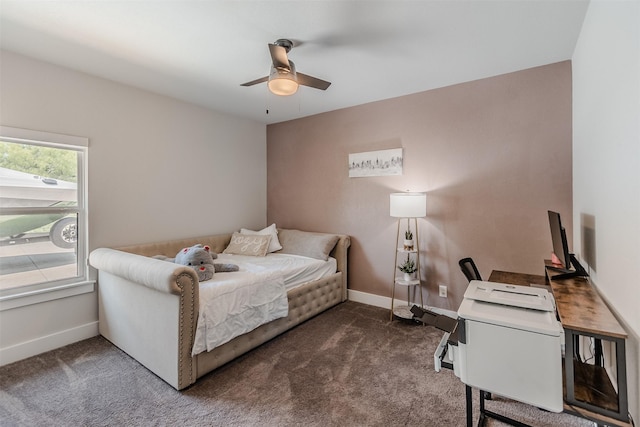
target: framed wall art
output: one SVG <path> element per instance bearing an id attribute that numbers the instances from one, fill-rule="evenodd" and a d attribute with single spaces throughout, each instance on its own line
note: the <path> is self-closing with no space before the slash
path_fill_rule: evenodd
<path id="1" fill-rule="evenodd" d="M 403 148 L 391 149 L 349 154 L 349 177 L 364 177 L 383 176 L 402 175 L 403 171 Z"/>

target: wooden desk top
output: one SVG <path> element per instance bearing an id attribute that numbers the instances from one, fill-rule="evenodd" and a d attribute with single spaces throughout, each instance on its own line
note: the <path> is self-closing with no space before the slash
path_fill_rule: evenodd
<path id="1" fill-rule="evenodd" d="M 547 281 L 544 276 L 493 270 L 488 281 L 525 286 L 536 285 L 549 285 L 554 296 L 559 317 L 564 328 L 579 332 L 594 334 L 616 338 L 627 339 L 627 334 L 613 315 L 596 290 L 586 278 L 575 278 L 560 280 L 553 280 Z"/>
<path id="2" fill-rule="evenodd" d="M 564 328 L 576 331 L 589 333 L 618 338 L 627 339 L 627 334 L 600 296 L 595 287 L 591 285 L 588 278 L 571 278 L 560 280 L 553 280 L 549 281 L 556 303 L 558 315 Z"/>

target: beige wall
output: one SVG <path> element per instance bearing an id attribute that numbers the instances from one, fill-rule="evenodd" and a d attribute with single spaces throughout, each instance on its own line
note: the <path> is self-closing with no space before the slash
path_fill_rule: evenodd
<path id="1" fill-rule="evenodd" d="M 0 61 L 0 119 L 2 125 L 55 133 L 81 136 L 89 138 L 88 168 L 89 218 L 89 247 L 115 246 L 226 232 L 244 227 L 257 228 L 264 226 L 266 217 L 266 125 L 223 114 L 169 98 L 8 52 L 2 50 Z M 6 310 L 0 309 L 0 363 L 15 356 L 34 354 L 97 334 L 97 297 L 92 293 Z"/>
<path id="2" fill-rule="evenodd" d="M 574 219 L 575 223 L 574 246 L 584 265 L 590 270 L 591 278 L 628 331 L 627 350 L 627 374 L 630 411 L 637 425 L 640 419 L 640 290 L 638 283 L 640 274 L 640 3 L 636 1 L 613 2 L 591 0 L 573 57 L 574 131 L 573 145 L 574 159 Z"/>
<path id="3" fill-rule="evenodd" d="M 203 233 L 224 232 L 241 227 L 256 227 L 264 224 L 266 216 L 266 133 L 264 124 L 219 113 L 184 102 L 7 52 L 2 52 L 1 108 L 3 125 L 85 137 L 89 138 L 89 203 L 90 247 L 122 245 L 193 236 Z"/>
<path id="4" fill-rule="evenodd" d="M 350 255 L 349 289 L 390 298 L 393 268 L 396 222 L 389 215 L 389 193 L 406 190 L 427 192 L 427 218 L 419 219 L 422 275 L 428 287 L 428 305 L 457 310 L 467 283 L 456 263 L 460 258 L 472 255 L 485 279 L 493 269 L 543 274 L 543 258 L 550 256 L 551 245 L 546 209 L 561 211 L 571 239 L 572 205 L 571 134 L 571 65 L 569 61 L 327 113 L 267 126 L 267 223 L 275 222 L 278 226 L 349 234 L 354 237 Z M 404 149 L 404 175 L 388 177 L 349 178 L 347 167 L 348 154 L 399 147 Z M 449 299 L 438 297 L 437 284 L 449 286 Z"/>

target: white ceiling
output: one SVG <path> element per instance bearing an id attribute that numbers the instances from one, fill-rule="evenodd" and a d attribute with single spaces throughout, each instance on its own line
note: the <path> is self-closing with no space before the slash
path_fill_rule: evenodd
<path id="1" fill-rule="evenodd" d="M 0 41 L 2 48 L 235 115 L 267 123 L 273 123 L 570 59 L 588 6 L 588 0 L 519 0 L 331 1 L 283 1 L 145 0 L 129 1 L 107 0 L 0 0 Z M 265 83 L 250 87 L 240 87 L 241 83 L 268 75 L 271 60 L 267 45 L 279 38 L 289 38 L 297 44 L 289 54 L 299 71 L 332 82 L 326 92 L 302 86 L 294 96 L 280 97 L 270 94 Z"/>

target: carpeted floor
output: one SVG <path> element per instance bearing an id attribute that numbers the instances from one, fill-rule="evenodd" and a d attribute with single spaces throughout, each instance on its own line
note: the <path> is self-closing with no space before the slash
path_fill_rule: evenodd
<path id="1" fill-rule="evenodd" d="M 433 352 L 443 333 L 435 328 L 389 320 L 387 310 L 348 301 L 318 316 L 198 380 L 196 384 L 179 393 L 100 336 L 96 337 L 0 368 L 0 426 L 9 426 L 279 426 L 465 426 L 464 385 L 449 371 L 435 372 L 433 368 Z M 497 398 L 487 403 L 487 408 L 537 426 L 587 426 L 593 424 L 566 414 L 554 414 L 504 399 Z M 499 426 L 499 422 L 491 420 L 486 425 Z M 477 410 L 477 391 L 473 402 Z"/>

